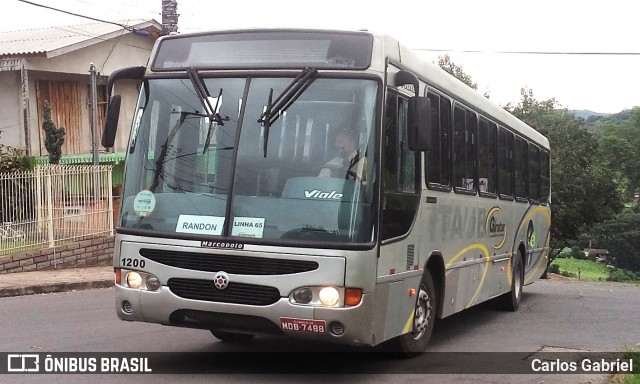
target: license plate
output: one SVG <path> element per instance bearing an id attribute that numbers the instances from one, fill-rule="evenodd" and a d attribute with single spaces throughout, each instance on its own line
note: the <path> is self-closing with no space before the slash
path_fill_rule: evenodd
<path id="1" fill-rule="evenodd" d="M 284 317 L 280 319 L 281 323 L 281 328 L 286 331 L 300 332 L 307 333 L 326 333 L 327 330 L 326 325 L 326 321 L 322 320 L 301 319 L 293 318 L 284 318 Z"/>

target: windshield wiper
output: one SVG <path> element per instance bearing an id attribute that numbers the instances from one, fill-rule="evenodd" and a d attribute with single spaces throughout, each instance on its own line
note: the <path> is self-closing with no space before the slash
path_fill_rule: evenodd
<path id="1" fill-rule="evenodd" d="M 288 109 L 311 84 L 314 80 L 313 75 L 317 73 L 317 69 L 308 67 L 305 67 L 303 71 L 294 79 L 276 99 L 272 103 L 273 92 L 273 88 L 270 89 L 267 106 L 265 110 L 256 121 L 264 126 L 264 140 L 263 144 L 264 156 L 266 159 L 269 130 L 270 126 L 280 117 L 280 115 Z"/>
<path id="2" fill-rule="evenodd" d="M 211 96 L 204 82 L 195 68 L 191 67 L 187 72 L 190 79 L 193 85 L 200 102 L 204 108 L 206 113 L 202 115 L 209 118 L 209 124 L 205 144 L 203 150 L 203 155 L 209 146 L 214 122 L 221 126 L 224 126 L 223 120 L 229 120 L 229 118 L 222 118 L 218 111 L 222 97 L 223 90 L 221 88 L 217 97 L 215 106 L 212 107 L 209 99 Z"/>

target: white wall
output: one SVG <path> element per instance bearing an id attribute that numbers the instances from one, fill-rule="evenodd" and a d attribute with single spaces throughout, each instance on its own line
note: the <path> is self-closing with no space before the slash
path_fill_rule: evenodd
<path id="1" fill-rule="evenodd" d="M 0 143 L 14 147 L 24 147 L 24 131 L 22 127 L 21 97 L 20 86 L 20 71 L 0 71 Z"/>

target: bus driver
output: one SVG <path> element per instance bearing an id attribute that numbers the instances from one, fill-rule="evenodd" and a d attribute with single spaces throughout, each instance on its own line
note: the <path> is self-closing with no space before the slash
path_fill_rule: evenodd
<path id="1" fill-rule="evenodd" d="M 367 158 L 359 152 L 357 141 L 357 133 L 352 130 L 344 129 L 337 133 L 335 140 L 335 147 L 338 152 L 338 155 L 326 163 L 320 172 L 319 176 L 326 177 L 340 177 L 344 176 L 345 179 L 358 181 L 366 185 Z"/>

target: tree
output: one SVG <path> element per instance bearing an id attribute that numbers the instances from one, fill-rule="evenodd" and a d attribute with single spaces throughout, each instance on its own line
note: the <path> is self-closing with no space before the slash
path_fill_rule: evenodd
<path id="1" fill-rule="evenodd" d="M 477 90 L 478 88 L 477 84 L 473 82 L 472 78 L 463 71 L 463 67 L 459 66 L 452 62 L 449 55 L 446 55 L 438 57 L 438 65 L 444 70 L 472 88 L 472 89 Z"/>
<path id="2" fill-rule="evenodd" d="M 543 134 L 549 139 L 551 150 L 551 197 L 552 204 L 551 249 L 557 249 L 560 245 L 578 239 L 580 233 L 597 224 L 613 217 L 622 210 L 623 204 L 614 177 L 606 160 L 599 156 L 597 137 L 585 128 L 583 120 L 576 117 L 565 108 L 560 108 L 555 99 L 540 101 L 536 100 L 531 89 L 521 89 L 522 100 L 515 106 L 509 104 L 504 108 Z M 552 251 L 549 263 L 556 257 Z"/>
<path id="3" fill-rule="evenodd" d="M 64 142 L 65 136 L 65 129 L 62 127 L 56 127 L 51 118 L 51 108 L 49 102 L 45 100 L 43 114 L 43 125 L 42 127 L 45 132 L 45 147 L 49 155 L 49 164 L 58 164 L 61 156 L 61 148 Z"/>
<path id="4" fill-rule="evenodd" d="M 608 122 L 602 128 L 603 133 L 600 143 L 601 154 L 609 163 L 612 171 L 616 173 L 619 183 L 624 191 L 625 199 L 630 200 L 637 191 L 640 190 L 640 107 L 636 107 L 630 111 L 629 118 L 619 122 Z"/>
<path id="5" fill-rule="evenodd" d="M 591 232 L 591 239 L 598 243 L 599 247 L 608 249 L 609 253 L 615 257 L 615 263 L 618 267 L 634 271 L 640 271 L 640 213 L 628 213 L 620 216 L 614 220 L 608 221 L 597 225 Z"/>

